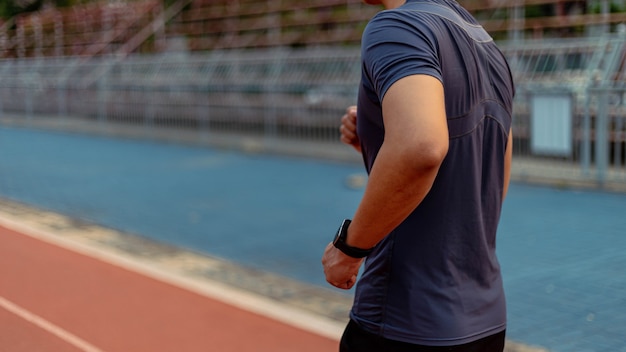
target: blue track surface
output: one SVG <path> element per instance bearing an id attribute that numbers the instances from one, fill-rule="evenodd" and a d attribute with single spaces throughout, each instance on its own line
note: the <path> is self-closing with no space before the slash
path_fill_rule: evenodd
<path id="1" fill-rule="evenodd" d="M 353 214 L 363 191 L 346 187 L 346 178 L 364 173 L 362 167 L 316 161 L 234 153 L 203 148 L 0 127 L 0 196 L 125 231 L 228 259 L 246 265 L 274 272 L 317 285 L 325 285 L 319 260 L 324 247 L 332 237 L 340 220 Z M 626 196 L 608 193 L 562 190 L 513 184 L 505 204 L 500 229 L 498 250 L 503 269 L 509 309 L 509 338 L 529 344 L 544 346 L 553 351 L 626 351 Z"/>

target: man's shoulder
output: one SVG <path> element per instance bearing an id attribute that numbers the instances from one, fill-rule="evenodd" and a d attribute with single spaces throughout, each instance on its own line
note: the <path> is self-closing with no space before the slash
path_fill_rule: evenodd
<path id="1" fill-rule="evenodd" d="M 378 13 L 370 20 L 365 29 L 363 35 L 364 39 L 368 38 L 377 39 L 384 38 L 406 39 L 405 36 L 410 36 L 421 35 L 425 38 L 432 37 L 433 31 L 432 27 L 428 21 L 423 20 L 429 16 L 432 17 L 432 14 L 407 11 L 399 8 L 395 9 L 385 10 Z"/>

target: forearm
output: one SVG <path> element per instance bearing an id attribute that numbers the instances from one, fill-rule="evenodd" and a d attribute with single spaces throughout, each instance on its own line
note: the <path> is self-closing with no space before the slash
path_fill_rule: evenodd
<path id="1" fill-rule="evenodd" d="M 418 206 L 430 190 L 439 169 L 440 161 L 429 158 L 416 158 L 408 152 L 400 152 L 393 147 L 383 145 L 372 168 L 363 198 L 352 220 L 347 237 L 349 245 L 361 248 L 370 248 L 374 246 L 409 216 L 412 211 Z"/>

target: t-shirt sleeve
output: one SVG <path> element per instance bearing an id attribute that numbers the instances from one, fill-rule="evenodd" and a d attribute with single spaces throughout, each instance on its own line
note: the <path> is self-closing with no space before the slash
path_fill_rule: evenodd
<path id="1" fill-rule="evenodd" d="M 388 11 L 384 11 L 372 19 L 364 31 L 362 43 L 362 58 L 365 71 L 375 92 L 381 102 L 388 89 L 398 80 L 409 75 L 424 74 L 432 76 L 443 82 L 438 56 L 436 38 L 425 22 L 415 18 L 411 20 L 404 16 Z"/>

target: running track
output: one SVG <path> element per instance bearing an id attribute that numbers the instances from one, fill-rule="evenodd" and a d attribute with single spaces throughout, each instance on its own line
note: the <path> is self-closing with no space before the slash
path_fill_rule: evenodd
<path id="1" fill-rule="evenodd" d="M 109 351 L 201 351 L 276 352 L 337 351 L 336 337 L 317 334 L 225 303 L 202 294 L 84 254 L 73 251 L 5 227 L 0 226 L 0 279 L 0 351 L 14 352 Z"/>

